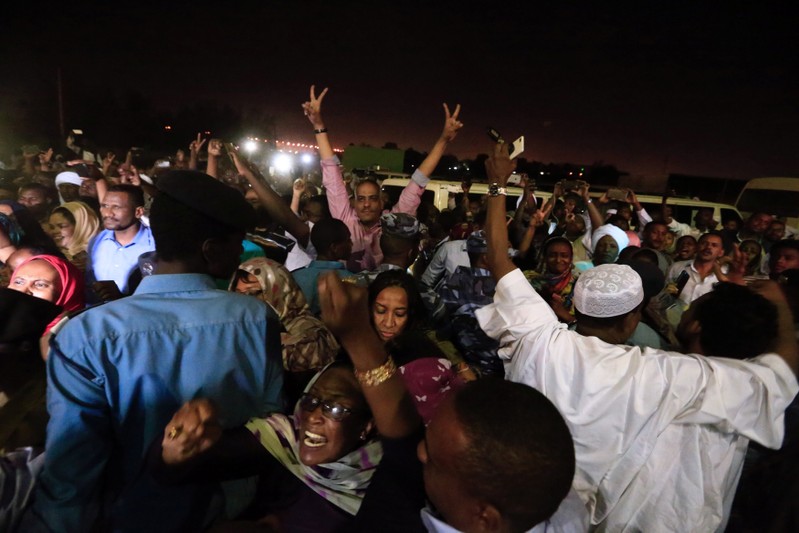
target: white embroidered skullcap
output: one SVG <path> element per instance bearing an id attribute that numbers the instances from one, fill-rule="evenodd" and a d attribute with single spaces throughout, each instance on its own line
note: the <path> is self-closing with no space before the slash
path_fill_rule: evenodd
<path id="1" fill-rule="evenodd" d="M 71 184 L 75 185 L 80 186 L 82 182 L 82 178 L 76 173 L 71 171 L 65 171 L 60 173 L 56 176 L 55 183 L 56 187 L 62 184 Z"/>
<path id="2" fill-rule="evenodd" d="M 629 239 L 625 231 L 612 224 L 604 224 L 595 230 L 592 236 L 591 246 L 592 244 L 591 252 L 595 250 L 598 243 L 601 238 L 608 235 L 612 237 L 616 242 L 620 252 L 629 245 Z"/>
<path id="3" fill-rule="evenodd" d="M 642 280 L 638 273 L 627 265 L 605 264 L 587 270 L 582 273 L 575 284 L 573 302 L 576 308 L 581 314 L 597 318 L 607 318 L 621 316 L 633 310 L 643 301 L 644 295 Z"/>

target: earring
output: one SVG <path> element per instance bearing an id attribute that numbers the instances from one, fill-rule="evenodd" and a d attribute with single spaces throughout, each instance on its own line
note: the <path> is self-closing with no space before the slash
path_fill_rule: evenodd
<path id="1" fill-rule="evenodd" d="M 367 440 L 367 436 L 366 431 L 365 429 L 360 435 L 359 437 L 361 441 L 363 441 Z"/>

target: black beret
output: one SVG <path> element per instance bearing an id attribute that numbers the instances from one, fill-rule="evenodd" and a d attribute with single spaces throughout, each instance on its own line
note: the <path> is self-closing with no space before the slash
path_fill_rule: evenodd
<path id="1" fill-rule="evenodd" d="M 649 262 L 632 259 L 626 263 L 641 276 L 644 293 L 645 298 L 652 298 L 661 292 L 665 285 L 665 276 L 658 266 Z"/>
<path id="2" fill-rule="evenodd" d="M 250 204 L 246 201 L 241 193 L 206 174 L 198 171 L 182 170 L 174 170 L 159 175 L 156 186 L 162 193 L 200 213 L 230 227 L 246 231 L 254 227 L 256 223 L 256 213 Z"/>

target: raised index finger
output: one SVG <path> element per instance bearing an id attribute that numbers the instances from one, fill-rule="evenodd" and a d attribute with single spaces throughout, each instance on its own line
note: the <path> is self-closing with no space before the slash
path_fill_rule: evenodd
<path id="1" fill-rule="evenodd" d="M 457 120 L 458 117 L 460 112 L 461 108 L 460 104 L 456 104 L 456 107 L 454 113 L 453 113 L 451 118 Z"/>
<path id="2" fill-rule="evenodd" d="M 317 101 L 320 105 L 327 92 L 328 92 L 328 88 L 326 87 L 320 94 L 317 99 Z"/>

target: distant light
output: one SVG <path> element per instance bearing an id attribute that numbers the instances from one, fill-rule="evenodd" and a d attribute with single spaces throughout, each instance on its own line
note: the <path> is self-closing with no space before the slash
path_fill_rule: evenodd
<path id="1" fill-rule="evenodd" d="M 544 175 L 546 173 L 544 171 L 540 171 L 540 175 Z"/>
<path id="2" fill-rule="evenodd" d="M 281 153 L 274 157 L 273 164 L 276 170 L 281 173 L 287 173 L 292 171 L 293 165 L 292 158 L 287 154 Z"/>
<path id="3" fill-rule="evenodd" d="M 258 150 L 258 145 L 255 141 L 249 140 L 244 143 L 244 150 L 249 153 L 252 153 Z"/>
<path id="4" fill-rule="evenodd" d="M 172 126 L 168 125 L 164 126 L 164 129 L 167 130 L 167 131 L 172 129 Z"/>
<path id="5" fill-rule="evenodd" d="M 211 133 L 211 131 L 205 131 L 204 134 L 206 135 L 210 135 Z"/>
<path id="6" fill-rule="evenodd" d="M 301 160 L 303 164 L 308 164 L 312 163 L 314 157 L 310 154 L 306 153 L 301 156 Z"/>

